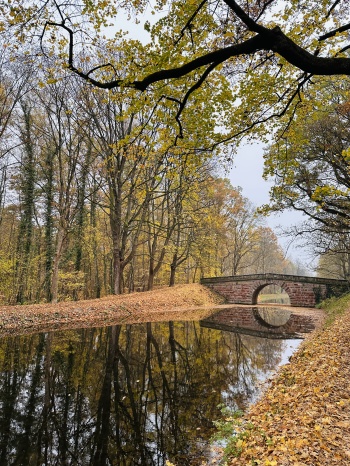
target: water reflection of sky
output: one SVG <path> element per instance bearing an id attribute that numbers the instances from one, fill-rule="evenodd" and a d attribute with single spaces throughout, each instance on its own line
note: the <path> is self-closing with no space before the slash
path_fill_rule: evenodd
<path id="1" fill-rule="evenodd" d="M 2 412 L 0 434 L 0 465 L 11 465 L 102 465 L 163 465 L 167 459 L 184 466 L 199 464 L 211 455 L 209 440 L 214 430 L 213 421 L 221 417 L 220 406 L 224 405 L 231 409 L 245 409 L 257 396 L 261 382 L 271 375 L 278 365 L 287 361 L 300 340 L 270 339 L 202 326 L 197 322 L 159 322 L 11 337 L 0 340 L 0 407 Z"/>

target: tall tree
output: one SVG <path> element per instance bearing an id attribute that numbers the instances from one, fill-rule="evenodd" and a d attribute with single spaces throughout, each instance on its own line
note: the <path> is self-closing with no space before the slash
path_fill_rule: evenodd
<path id="1" fill-rule="evenodd" d="M 246 270 L 250 273 L 293 273 L 295 268 L 291 262 L 285 258 L 285 255 L 281 247 L 278 243 L 276 235 L 271 228 L 264 226 L 260 226 L 256 231 L 256 240 L 249 258 L 250 261 L 249 268 Z"/>
<path id="2" fill-rule="evenodd" d="M 235 189 L 224 180 L 225 185 L 221 188 L 227 191 L 226 192 L 222 209 L 222 214 L 225 220 L 224 227 L 224 236 L 222 242 L 221 274 L 226 275 L 233 275 L 242 274 L 252 264 L 251 251 L 256 247 L 258 239 L 257 231 L 261 220 L 257 214 L 255 208 L 248 199 L 243 197 L 239 190 Z"/>
<path id="3" fill-rule="evenodd" d="M 14 122 L 14 114 L 20 100 L 25 95 L 28 90 L 30 78 L 30 68 L 26 65 L 20 62 L 14 62 L 10 60 L 10 54 L 5 38 L 0 35 L 0 224 L 2 216 L 2 210 L 5 205 L 6 192 L 8 187 L 9 173 L 9 168 L 13 163 L 13 159 L 11 158 L 12 152 L 18 141 L 14 138 L 11 130 L 11 126 Z"/>
<path id="4" fill-rule="evenodd" d="M 105 193 L 109 205 L 105 207 L 109 216 L 113 247 L 113 292 L 119 294 L 123 292 L 124 271 L 126 266 L 131 263 L 136 251 L 143 224 L 154 188 L 159 182 L 156 175 L 162 164 L 162 155 L 158 156 L 153 149 L 154 139 L 156 135 L 154 129 L 146 129 L 148 115 L 133 107 L 132 101 L 126 95 L 112 92 L 108 94 L 102 93 L 96 93 L 92 96 L 85 94 L 85 107 L 87 114 L 93 123 L 90 133 L 90 142 L 101 161 L 102 175 L 106 181 L 108 188 Z"/>
<path id="5" fill-rule="evenodd" d="M 46 146 L 44 151 L 46 176 L 45 182 L 46 186 L 46 245 L 53 253 L 52 259 L 47 256 L 46 271 L 52 263 L 50 290 L 51 301 L 56 302 L 58 298 L 60 261 L 67 245 L 68 237 L 77 213 L 77 179 L 80 175 L 78 166 L 86 152 L 86 147 L 84 139 L 84 132 L 80 129 L 80 124 L 73 115 L 76 111 L 76 105 L 74 83 L 65 81 L 52 84 L 39 97 L 46 123 L 42 136 Z M 53 249 L 51 236 L 54 227 L 55 232 Z"/>
<path id="6" fill-rule="evenodd" d="M 265 206 L 265 211 L 276 211 L 289 208 L 298 210 L 319 223 L 329 227 L 348 230 L 350 226 L 349 207 L 349 198 L 350 178 L 349 174 L 350 120 L 350 105 L 346 100 L 341 103 L 334 104 L 327 109 L 315 109 L 310 115 L 310 122 L 306 123 L 299 118 L 283 139 L 270 147 L 266 155 L 265 176 L 274 176 L 275 184 L 271 190 L 272 204 Z"/>
<path id="7" fill-rule="evenodd" d="M 18 232 L 17 253 L 17 269 L 18 289 L 16 302 L 23 303 L 25 299 L 26 289 L 26 283 L 31 274 L 29 269 L 30 261 L 30 255 L 32 248 L 33 225 L 34 217 L 34 207 L 35 199 L 34 195 L 35 183 L 35 158 L 34 127 L 32 119 L 32 109 L 26 101 L 21 102 L 23 122 L 20 125 L 20 138 L 23 149 L 21 164 L 20 179 L 21 214 Z"/>

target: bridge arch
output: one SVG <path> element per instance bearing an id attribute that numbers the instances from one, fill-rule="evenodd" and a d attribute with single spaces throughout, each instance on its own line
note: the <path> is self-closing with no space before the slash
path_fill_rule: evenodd
<path id="1" fill-rule="evenodd" d="M 273 285 L 277 286 L 286 292 L 290 301 L 290 305 L 292 305 L 291 302 L 290 292 L 291 292 L 290 288 L 287 283 L 283 283 L 276 281 L 265 281 L 267 282 L 258 284 L 252 294 L 252 304 L 254 305 L 258 304 L 258 297 L 261 291 L 265 288 L 270 285 Z"/>
<path id="2" fill-rule="evenodd" d="M 308 333 L 315 329 L 315 322 L 310 315 L 296 312 L 290 312 L 288 320 L 283 325 L 270 325 L 262 319 L 257 318 L 257 308 L 234 306 L 236 307 L 228 307 L 200 321 L 200 326 L 238 333 L 273 339 L 300 338 L 302 333 Z"/>
<path id="3" fill-rule="evenodd" d="M 282 308 L 266 307 L 252 307 L 253 316 L 259 325 L 268 329 L 283 329 L 288 323 L 293 313 Z"/>

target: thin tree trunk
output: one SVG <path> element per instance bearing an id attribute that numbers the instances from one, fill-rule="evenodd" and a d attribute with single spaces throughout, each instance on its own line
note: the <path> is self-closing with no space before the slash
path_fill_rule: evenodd
<path id="1" fill-rule="evenodd" d="M 32 139 L 32 124 L 31 111 L 24 102 L 22 106 L 24 121 L 24 127 L 21 131 L 21 138 L 24 144 L 24 150 L 22 178 L 23 210 L 20 221 L 17 250 L 17 266 L 18 280 L 17 303 L 23 303 L 26 298 L 28 276 L 29 278 L 30 255 L 32 244 L 33 229 L 34 203 L 35 167 L 34 166 L 34 151 Z"/>
<path id="2" fill-rule="evenodd" d="M 53 202 L 53 153 L 49 151 L 46 159 L 46 163 L 47 171 L 46 173 L 47 181 L 45 190 L 46 194 L 46 198 L 45 202 L 46 206 L 45 211 L 45 282 L 44 287 L 47 301 L 50 302 L 52 298 L 51 293 L 51 284 L 52 270 L 54 249 L 53 242 L 53 218 L 52 214 Z"/>
<path id="3" fill-rule="evenodd" d="M 65 235 L 62 227 L 60 227 L 57 234 L 56 249 L 53 264 L 52 274 L 51 289 L 51 303 L 57 303 L 58 299 L 58 280 L 59 268 L 59 264 L 61 257 Z"/>
<path id="4" fill-rule="evenodd" d="M 175 252 L 173 256 L 173 258 L 172 262 L 170 266 L 170 275 L 169 286 L 171 287 L 175 285 L 175 277 L 177 265 L 177 252 Z"/>

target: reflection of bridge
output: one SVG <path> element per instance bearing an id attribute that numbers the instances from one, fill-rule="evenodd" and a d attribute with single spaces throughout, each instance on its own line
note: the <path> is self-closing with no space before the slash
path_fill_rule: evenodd
<path id="1" fill-rule="evenodd" d="M 237 304 L 256 304 L 259 292 L 265 287 L 272 284 L 279 286 L 288 294 L 291 306 L 313 307 L 324 298 L 341 294 L 349 290 L 349 282 L 345 280 L 336 280 L 332 279 L 291 275 L 287 275 L 266 273 L 267 274 L 259 274 L 224 277 L 202 278 L 201 283 L 225 297 L 228 303 Z"/>
<path id="2" fill-rule="evenodd" d="M 224 309 L 200 321 L 200 325 L 204 327 L 254 336 L 272 339 L 288 339 L 303 338 L 302 334 L 310 332 L 315 329 L 315 320 L 309 315 L 299 314 L 286 311 L 288 320 L 280 325 L 272 325 L 268 322 L 264 320 L 265 316 L 263 311 L 268 308 L 252 307 L 244 307 L 236 306 L 230 308 Z M 271 308 L 272 315 L 276 309 Z"/>

